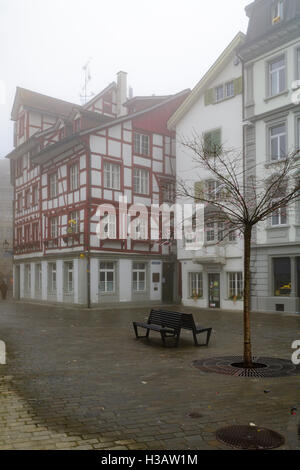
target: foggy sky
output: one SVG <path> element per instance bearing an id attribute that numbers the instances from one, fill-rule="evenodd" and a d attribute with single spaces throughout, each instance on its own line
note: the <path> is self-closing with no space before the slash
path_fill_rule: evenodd
<path id="1" fill-rule="evenodd" d="M 126 0 L 0 0 L 0 157 L 4 157 L 13 147 L 12 124 L 10 117 L 16 87 L 19 86 L 62 99 L 80 104 L 80 91 L 83 81 L 83 66 L 91 56 L 91 75 L 90 90 L 97 93 L 116 79 L 116 73 L 120 70 L 128 71 L 128 84 L 133 87 L 134 95 L 171 94 L 187 88 L 193 88 L 239 30 L 246 32 L 247 20 L 244 9 L 251 0 Z M 2 91 L 4 84 L 6 91 L 4 98 Z"/>

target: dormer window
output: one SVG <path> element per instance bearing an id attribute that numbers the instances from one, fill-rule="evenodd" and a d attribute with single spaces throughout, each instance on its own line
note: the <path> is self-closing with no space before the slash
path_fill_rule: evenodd
<path id="1" fill-rule="evenodd" d="M 275 3 L 273 8 L 272 21 L 273 24 L 277 24 L 278 22 L 282 21 L 283 17 L 283 0 L 277 0 Z"/>
<path id="2" fill-rule="evenodd" d="M 74 123 L 74 133 L 76 133 L 80 131 L 80 118 L 79 118 L 75 120 Z"/>

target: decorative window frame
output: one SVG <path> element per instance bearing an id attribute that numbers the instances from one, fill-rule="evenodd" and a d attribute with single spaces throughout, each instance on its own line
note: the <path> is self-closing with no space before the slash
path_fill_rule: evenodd
<path id="1" fill-rule="evenodd" d="M 289 92 L 287 85 L 288 83 L 288 69 L 287 52 L 286 50 L 269 57 L 265 62 L 265 97 L 264 101 L 267 102 L 270 100 L 283 95 L 287 95 Z M 281 57 L 282 58 L 284 59 L 285 81 L 285 89 L 273 95 L 271 93 L 270 69 L 270 65 L 274 62 L 278 61 Z"/>
<path id="2" fill-rule="evenodd" d="M 272 160 L 271 157 L 271 144 L 270 133 L 272 128 L 282 125 L 285 125 L 286 133 L 286 156 L 288 155 L 289 141 L 289 134 L 288 117 L 288 113 L 283 113 L 285 114 L 279 115 L 276 118 L 272 117 L 272 120 L 267 120 L 265 121 L 266 125 L 266 157 L 267 159 L 266 164 L 269 165 L 275 164 L 284 161 L 285 159 Z"/>
<path id="3" fill-rule="evenodd" d="M 98 284 L 98 291 L 100 296 L 112 296 L 116 295 L 117 291 L 118 269 L 118 262 L 115 260 L 107 259 L 103 259 L 98 261 L 98 273 L 99 277 Z M 113 290 L 109 291 L 110 290 L 101 290 L 100 287 L 101 280 L 100 279 L 100 275 L 101 271 L 106 273 L 105 278 L 105 287 L 107 287 L 107 273 L 109 272 L 113 272 Z M 101 263 L 109 264 L 113 264 L 113 268 L 101 268 Z"/>
<path id="4" fill-rule="evenodd" d="M 109 190 L 112 191 L 123 191 L 123 167 L 121 162 L 115 160 L 104 158 L 103 157 L 102 164 L 102 170 L 103 176 L 102 174 L 103 189 Z M 104 176 L 105 172 L 104 168 L 105 164 L 117 166 L 119 167 L 119 188 L 115 188 L 108 186 L 105 185 L 105 178 Z"/>
<path id="5" fill-rule="evenodd" d="M 59 179 L 58 170 L 57 170 L 50 172 L 48 175 L 48 199 L 51 200 L 56 199 L 59 195 Z M 56 191 L 56 195 L 52 195 L 51 192 L 51 177 L 53 176 L 56 175 L 57 179 Z"/>
<path id="6" fill-rule="evenodd" d="M 79 158 L 68 163 L 67 170 L 67 177 L 68 183 L 67 181 L 68 192 L 73 193 L 71 192 L 79 191 L 80 189 L 80 163 Z M 72 188 L 71 181 L 72 183 L 71 170 L 75 165 L 77 168 L 78 173 L 77 174 L 77 186 L 76 188 Z"/>
<path id="7" fill-rule="evenodd" d="M 132 129 L 132 143 L 133 155 L 138 156 L 144 158 L 151 158 L 152 152 L 152 147 L 153 143 L 152 142 L 152 137 L 151 133 L 148 133 L 143 130 L 136 129 Z M 143 147 L 142 140 L 145 135 L 148 139 L 148 150 L 147 154 L 145 154 L 141 152 Z M 140 136 L 139 150 L 140 151 L 136 152 L 135 139 L 136 134 Z"/>
<path id="8" fill-rule="evenodd" d="M 204 293 L 203 284 L 203 272 L 201 271 L 193 271 L 189 272 L 188 273 L 188 288 L 189 298 L 193 298 L 198 299 L 203 298 Z M 197 287 L 196 285 L 196 289 L 193 290 L 193 282 L 192 277 L 194 276 L 198 276 L 198 280 L 196 281 Z"/>

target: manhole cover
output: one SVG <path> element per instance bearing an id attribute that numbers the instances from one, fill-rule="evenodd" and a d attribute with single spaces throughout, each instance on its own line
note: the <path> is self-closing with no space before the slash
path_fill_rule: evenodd
<path id="1" fill-rule="evenodd" d="M 201 371 L 242 377 L 253 377 L 257 378 L 270 377 L 282 377 L 300 374 L 300 365 L 296 366 L 289 360 L 277 358 L 263 357 L 253 357 L 253 362 L 256 367 L 252 368 L 243 368 L 243 357 L 231 356 L 228 357 L 216 357 L 199 360 L 193 362 L 193 365 Z"/>
<path id="2" fill-rule="evenodd" d="M 286 442 L 283 436 L 276 432 L 268 429 L 254 426 L 242 425 L 233 425 L 235 426 L 226 427 L 221 429 L 216 432 L 216 436 L 217 440 L 232 447 L 247 450 L 245 449 L 253 450 L 274 449 L 281 446 Z"/>

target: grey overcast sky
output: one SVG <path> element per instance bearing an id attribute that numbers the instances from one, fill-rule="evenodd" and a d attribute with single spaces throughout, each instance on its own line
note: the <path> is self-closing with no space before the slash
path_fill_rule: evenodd
<path id="1" fill-rule="evenodd" d="M 83 66 L 91 57 L 91 75 L 90 90 L 96 93 L 116 79 L 116 73 L 120 70 L 128 71 L 128 84 L 133 87 L 134 95 L 171 94 L 186 88 L 193 88 L 239 30 L 247 32 L 247 19 L 244 9 L 250 0 L 100 0 L 0 0 L 0 157 L 4 157 L 13 148 L 11 112 L 16 87 L 18 86 L 80 104 L 79 92 L 83 81 Z"/>

